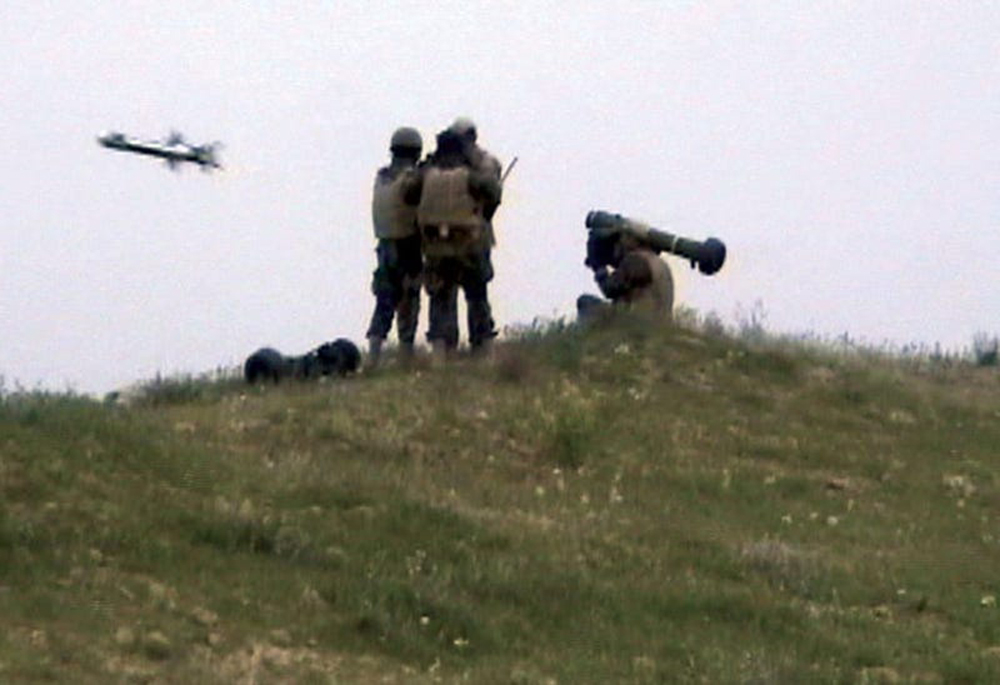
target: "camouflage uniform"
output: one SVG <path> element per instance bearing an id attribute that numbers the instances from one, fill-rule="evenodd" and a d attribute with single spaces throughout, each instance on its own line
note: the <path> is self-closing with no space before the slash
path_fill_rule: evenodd
<path id="1" fill-rule="evenodd" d="M 472 147 L 450 128 L 438 135 L 438 148 L 421 169 L 420 181 L 414 187 L 411 197 L 419 197 L 417 216 L 424 254 L 424 281 L 430 300 L 428 340 L 438 349 L 455 350 L 459 339 L 457 307 L 458 289 L 462 289 L 466 297 L 469 342 L 473 350 L 487 345 L 496 335 L 486 287 L 494 275 L 490 253 L 493 240 L 491 218 L 500 202 L 501 190 L 499 162 L 477 147 Z"/>
<path id="2" fill-rule="evenodd" d="M 391 329 L 395 316 L 397 325 L 397 334 L 401 344 L 413 346 L 420 311 L 421 261 L 420 235 L 399 239 L 380 239 L 376 247 L 377 267 L 373 273 L 372 291 L 376 299 L 376 304 L 367 333 L 369 339 L 374 337 L 384 340 Z"/>
<path id="3" fill-rule="evenodd" d="M 672 312 L 673 300 L 673 280 L 668 266 L 656 253 L 644 247 L 638 247 L 627 251 L 613 272 L 599 271 L 595 276 L 599 287 L 604 295 L 616 303 L 621 303 L 631 308 L 640 309 L 670 316 Z"/>
<path id="4" fill-rule="evenodd" d="M 412 349 L 419 317 L 422 262 L 420 238 L 416 225 L 416 208 L 405 203 L 406 191 L 416 174 L 416 164 L 420 154 L 420 138 L 416 131 L 404 128 L 397 130 L 393 137 L 393 158 L 391 164 L 377 171 L 374 183 L 372 209 L 374 229 L 378 242 L 376 249 L 377 267 L 373 274 L 372 291 L 377 301 L 367 333 L 373 363 L 377 359 L 382 341 L 388 336 L 395 315 L 399 342 L 404 349 Z"/>
<path id="5" fill-rule="evenodd" d="M 671 318 L 674 295 L 673 279 L 669 267 L 658 255 L 644 244 L 626 236 L 620 236 L 614 248 L 613 270 L 609 271 L 604 265 L 595 269 L 595 279 L 603 295 L 617 305 L 633 310 L 644 311 Z M 585 319 L 606 309 L 607 303 L 593 296 L 584 295 L 577 299 L 578 314 Z"/>

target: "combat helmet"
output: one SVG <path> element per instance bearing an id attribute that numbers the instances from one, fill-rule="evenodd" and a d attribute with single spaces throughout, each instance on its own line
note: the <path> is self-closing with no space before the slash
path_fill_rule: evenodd
<path id="1" fill-rule="evenodd" d="M 474 121 L 468 117 L 460 116 L 451 125 L 450 130 L 457 136 L 469 139 L 475 143 L 477 136 L 477 130 Z"/>
<path id="2" fill-rule="evenodd" d="M 393 133 L 390 143 L 390 149 L 393 153 L 411 151 L 415 151 L 418 158 L 422 148 L 422 139 L 420 134 L 415 128 L 409 127 L 400 127 Z"/>

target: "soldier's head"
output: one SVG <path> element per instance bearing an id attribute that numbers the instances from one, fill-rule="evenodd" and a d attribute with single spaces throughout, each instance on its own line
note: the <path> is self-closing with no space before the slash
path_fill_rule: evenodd
<path id="1" fill-rule="evenodd" d="M 419 132 L 415 129 L 411 127 L 400 127 L 393 134 L 390 143 L 390 150 L 393 156 L 397 158 L 418 160 L 422 150 L 422 139 Z"/>
<path id="2" fill-rule="evenodd" d="M 462 138 L 455 133 L 450 127 L 438 133 L 436 137 L 436 148 L 433 156 L 435 163 L 443 167 L 447 167 L 458 166 L 465 163 L 466 158 L 465 153 L 465 144 Z"/>
<path id="3" fill-rule="evenodd" d="M 462 140 L 469 144 L 475 143 L 477 139 L 477 131 L 475 123 L 469 117 L 457 117 L 449 129 Z"/>
<path id="4" fill-rule="evenodd" d="M 592 229 L 588 231 L 587 254 L 584 264 L 593 269 L 608 266 L 617 268 L 626 254 L 639 248 L 648 247 L 648 243 L 642 236 L 627 228 L 616 228 Z"/>
<path id="5" fill-rule="evenodd" d="M 616 265 L 620 259 L 618 255 L 619 233 L 615 231 L 590 230 L 588 234 L 585 265 L 594 270 L 605 267 Z"/>

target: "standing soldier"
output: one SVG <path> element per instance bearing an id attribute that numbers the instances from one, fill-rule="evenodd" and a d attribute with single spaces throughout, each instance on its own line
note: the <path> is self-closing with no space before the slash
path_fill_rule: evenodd
<path id="1" fill-rule="evenodd" d="M 369 346 L 369 367 L 377 365 L 384 340 L 391 329 L 395 314 L 400 348 L 402 354 L 411 355 L 419 316 L 422 261 L 420 239 L 416 224 L 416 207 L 405 203 L 406 190 L 416 177 L 416 165 L 422 150 L 422 140 L 418 131 L 409 127 L 401 127 L 393 133 L 390 144 L 392 157 L 389 165 L 378 170 L 375 178 L 372 205 L 374 232 L 378 242 L 376 249 L 378 264 L 373 276 L 372 289 L 376 302 L 367 335 Z"/>
<path id="2" fill-rule="evenodd" d="M 408 199 L 417 203 L 417 222 L 421 232 L 425 271 L 425 286 L 430 297 L 430 309 L 428 338 L 438 359 L 457 348 L 458 342 L 457 292 L 461 287 L 466 297 L 469 343 L 474 352 L 487 352 L 496 333 L 487 294 L 487 285 L 493 276 L 490 252 L 492 242 L 491 219 L 501 199 L 500 163 L 475 145 L 475 125 L 457 129 L 454 125 L 437 135 L 437 149 L 422 168 L 418 182 L 411 186 Z M 461 119 L 455 123 L 471 123 Z"/>
<path id="3" fill-rule="evenodd" d="M 458 117 L 453 123 L 450 128 L 461 140 L 465 157 L 471 168 L 488 177 L 493 177 L 500 182 L 498 193 L 495 201 L 484 208 L 484 216 L 486 220 L 489 237 L 489 246 L 487 250 L 496 244 L 495 234 L 493 230 L 492 220 L 502 198 L 502 168 L 498 159 L 477 144 L 477 130 L 474 122 L 466 117 Z"/>

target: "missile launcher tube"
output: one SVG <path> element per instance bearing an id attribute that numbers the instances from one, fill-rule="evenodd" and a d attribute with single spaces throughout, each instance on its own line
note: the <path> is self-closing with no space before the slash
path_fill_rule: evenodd
<path id="1" fill-rule="evenodd" d="M 666 252 L 687 258 L 697 265 L 700 271 L 706 275 L 711 275 L 719 271 L 725 262 L 726 248 L 723 242 L 715 238 L 709 238 L 703 242 L 679 236 L 618 214 L 599 210 L 588 212 L 585 223 L 587 228 L 599 235 L 609 236 L 615 233 L 628 233 L 644 241 L 656 252 Z"/>

